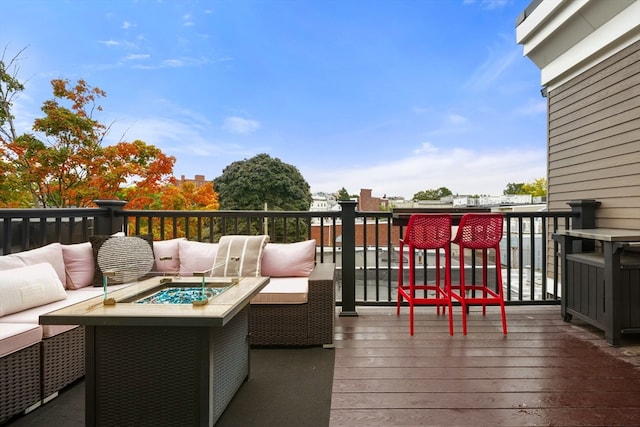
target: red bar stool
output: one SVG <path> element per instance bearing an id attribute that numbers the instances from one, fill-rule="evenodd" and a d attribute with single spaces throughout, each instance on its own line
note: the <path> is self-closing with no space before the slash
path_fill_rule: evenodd
<path id="1" fill-rule="evenodd" d="M 482 314 L 486 316 L 486 305 L 496 305 L 500 306 L 502 321 L 503 334 L 507 335 L 507 330 L 500 256 L 500 242 L 502 238 L 503 214 L 464 214 L 461 219 L 456 236 L 451 242 L 459 246 L 459 252 L 460 279 L 459 284 L 452 284 L 450 290 L 451 298 L 458 301 L 462 307 L 463 334 L 466 335 L 467 331 L 466 317 L 469 305 L 482 305 Z M 465 249 L 482 251 L 482 283 L 468 283 L 465 274 Z M 490 248 L 495 252 L 495 270 L 496 278 L 495 289 L 489 286 L 487 278 L 488 256 Z"/>
<path id="2" fill-rule="evenodd" d="M 449 294 L 451 263 L 450 249 L 451 233 L 451 216 L 447 214 L 414 214 L 410 216 L 405 237 L 399 241 L 400 245 L 397 306 L 397 315 L 399 315 L 402 300 L 406 299 L 409 304 L 410 322 L 410 334 L 414 336 L 414 305 L 436 305 L 438 316 L 442 305 L 444 315 L 445 305 L 449 310 L 449 333 L 453 336 L 452 302 Z M 427 284 L 426 276 L 422 284 L 415 284 L 415 250 L 435 250 L 436 269 L 435 274 L 435 283 Z M 405 245 L 407 246 L 409 258 L 409 284 L 403 284 L 403 262 Z M 445 258 L 444 281 L 441 284 L 441 273 L 440 250 L 444 251 Z M 422 291 L 422 296 L 417 296 L 415 291 Z"/>

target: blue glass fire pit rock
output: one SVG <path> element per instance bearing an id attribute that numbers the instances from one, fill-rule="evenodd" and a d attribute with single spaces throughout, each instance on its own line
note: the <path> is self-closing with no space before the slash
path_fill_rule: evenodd
<path id="1" fill-rule="evenodd" d="M 214 288 L 205 287 L 203 295 L 203 287 L 173 287 L 169 288 L 166 288 L 135 302 L 142 304 L 191 304 L 196 301 L 200 301 L 218 295 L 226 290 L 226 287 Z"/>

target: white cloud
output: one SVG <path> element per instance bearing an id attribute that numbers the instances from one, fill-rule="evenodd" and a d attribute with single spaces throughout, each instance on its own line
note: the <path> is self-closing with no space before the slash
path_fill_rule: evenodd
<path id="1" fill-rule="evenodd" d="M 134 27 L 136 27 L 136 25 L 128 21 L 124 21 L 122 24 L 121 28 L 124 29 L 128 29 Z"/>
<path id="2" fill-rule="evenodd" d="M 148 54 L 129 54 L 122 59 L 125 60 L 137 60 L 148 59 L 152 56 Z"/>
<path id="3" fill-rule="evenodd" d="M 449 188 L 454 194 L 469 195 L 481 194 L 500 195 L 509 182 L 531 182 L 536 179 L 546 176 L 546 150 L 516 150 L 486 151 L 454 148 L 450 149 L 436 149 L 426 142 L 414 156 L 369 166 L 352 165 L 345 169 L 335 168 L 300 167 L 301 173 L 310 184 L 312 192 L 324 191 L 331 192 L 343 187 L 352 193 L 357 193 L 362 188 L 370 188 L 377 194 L 391 196 L 401 196 L 409 198 L 419 191 L 444 187 Z"/>
<path id="4" fill-rule="evenodd" d="M 530 100 L 518 108 L 516 109 L 516 113 L 523 116 L 528 116 L 542 114 L 546 114 L 547 110 L 547 104 L 546 100 L 542 99 L 538 100 L 530 99 Z"/>
<path id="5" fill-rule="evenodd" d="M 488 56 L 484 63 L 479 66 L 474 72 L 470 79 L 465 84 L 463 88 L 476 91 L 485 91 L 490 89 L 508 69 L 514 63 L 522 56 L 518 47 L 514 47 L 510 44 L 506 45 L 506 40 L 503 46 L 497 46 L 488 50 Z"/>
<path id="6" fill-rule="evenodd" d="M 242 117 L 233 116 L 231 117 L 227 117 L 224 121 L 223 129 L 230 133 L 239 134 L 249 134 L 259 129 L 261 125 L 258 121 L 241 118 Z"/>
<path id="7" fill-rule="evenodd" d="M 414 154 L 435 153 L 438 151 L 438 148 L 429 142 L 424 142 L 418 149 L 414 150 Z"/>
<path id="8" fill-rule="evenodd" d="M 462 124 L 467 122 L 468 120 L 467 118 L 461 115 L 455 114 L 449 114 L 447 117 L 447 121 L 452 124 Z"/>

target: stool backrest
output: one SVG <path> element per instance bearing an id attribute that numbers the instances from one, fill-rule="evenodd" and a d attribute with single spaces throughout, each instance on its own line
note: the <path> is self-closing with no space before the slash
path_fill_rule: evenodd
<path id="1" fill-rule="evenodd" d="M 406 243 L 418 249 L 432 249 L 443 248 L 449 244 L 451 239 L 451 226 L 452 222 L 450 214 L 414 214 L 410 216 L 405 236 L 403 240 Z"/>
<path id="2" fill-rule="evenodd" d="M 500 213 L 482 214 L 469 213 L 462 216 L 456 236 L 453 241 L 466 248 L 473 249 L 482 249 L 495 248 L 499 243 L 502 238 L 504 216 Z"/>

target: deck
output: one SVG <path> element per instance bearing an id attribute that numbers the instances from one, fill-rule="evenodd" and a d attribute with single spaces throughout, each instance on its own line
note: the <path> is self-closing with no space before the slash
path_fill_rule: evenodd
<path id="1" fill-rule="evenodd" d="M 621 347 L 608 347 L 601 332 L 578 322 L 566 323 L 561 319 L 559 306 L 507 306 L 509 335 L 502 336 L 497 308 L 491 307 L 485 319 L 474 308 L 468 320 L 469 333 L 465 338 L 460 332 L 459 312 L 455 319 L 456 335 L 449 337 L 447 318 L 436 316 L 434 307 L 416 308 L 416 334 L 409 337 L 407 307 L 398 318 L 393 307 L 358 307 L 359 317 L 336 317 L 335 362 L 329 426 L 492 426 L 640 426 L 640 335 L 627 336 Z M 84 426 L 84 387 L 81 382 L 46 405 L 21 419 L 8 423 L 12 427 Z M 252 426 L 272 425 L 265 416 Z M 293 372 L 295 367 L 288 365 L 282 368 Z M 313 398 L 298 395 L 291 400 Z M 293 381 L 303 381 L 304 377 L 296 377 Z"/>
<path id="2" fill-rule="evenodd" d="M 416 331 L 412 338 L 408 331 L 408 308 L 404 308 L 399 318 L 392 307 L 358 307 L 359 317 L 339 317 L 336 324 L 335 361 L 330 426 L 567 426 L 640 426 L 640 336 L 628 336 L 621 347 L 609 347 L 600 332 L 577 321 L 566 323 L 561 319 L 559 306 L 507 306 L 508 336 L 502 336 L 498 309 L 491 306 L 485 319 L 475 307 L 468 319 L 468 336 L 462 336 L 458 312 L 454 326 L 457 334 L 450 338 L 446 317 L 437 316 L 433 307 L 416 308 Z"/>

